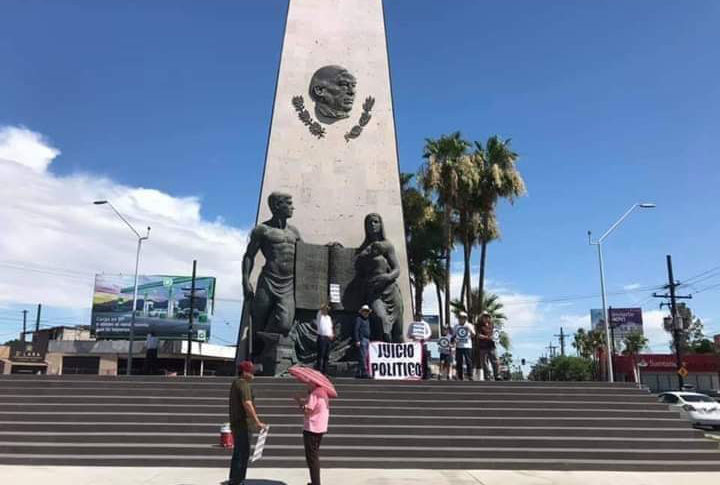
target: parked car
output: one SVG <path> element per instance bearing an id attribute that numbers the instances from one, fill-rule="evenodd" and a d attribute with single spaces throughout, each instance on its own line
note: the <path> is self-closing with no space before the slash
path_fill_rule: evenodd
<path id="1" fill-rule="evenodd" d="M 666 392 L 658 395 L 658 401 L 664 403 L 668 404 L 670 409 L 679 411 L 680 415 L 691 422 L 694 426 L 705 427 L 720 428 L 720 404 L 712 398 L 704 394 L 692 392 Z"/>

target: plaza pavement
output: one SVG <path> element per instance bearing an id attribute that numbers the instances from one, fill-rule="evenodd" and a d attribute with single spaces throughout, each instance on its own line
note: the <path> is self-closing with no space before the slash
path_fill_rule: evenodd
<path id="1" fill-rule="evenodd" d="M 333 469 L 323 471 L 322 480 L 325 485 L 528 485 L 568 485 L 572 484 L 591 485 L 655 485 L 659 484 L 678 485 L 717 485 L 720 481 L 720 472 L 675 473 L 659 472 L 600 472 L 552 471 L 513 471 L 479 470 L 472 471 L 410 470 Z M 65 485 L 216 485 L 227 478 L 227 470 L 215 468 L 144 468 L 122 467 L 74 467 L 0 466 L 0 484 L 38 485 L 42 484 Z M 247 485 L 307 485 L 309 477 L 306 469 L 290 469 L 250 468 Z"/>

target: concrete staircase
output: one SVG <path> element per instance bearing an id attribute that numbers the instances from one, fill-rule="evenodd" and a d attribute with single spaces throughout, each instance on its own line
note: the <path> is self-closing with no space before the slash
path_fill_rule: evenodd
<path id="1" fill-rule="evenodd" d="M 718 443 L 708 440 L 647 393 L 625 384 L 504 382 L 382 382 L 339 378 L 336 383 L 340 397 L 332 401 L 330 431 L 321 446 L 322 467 L 378 468 L 603 470 L 720 471 Z M 1 376 L 0 381 L 0 464 L 115 466 L 137 466 L 228 467 L 231 452 L 218 446 L 220 425 L 227 420 L 230 378 L 190 378 L 66 376 Z M 289 379 L 257 378 L 254 385 L 260 415 L 271 427 L 263 459 L 255 465 L 263 467 L 305 467 L 301 435 L 302 419 L 290 396 L 304 389 Z"/>

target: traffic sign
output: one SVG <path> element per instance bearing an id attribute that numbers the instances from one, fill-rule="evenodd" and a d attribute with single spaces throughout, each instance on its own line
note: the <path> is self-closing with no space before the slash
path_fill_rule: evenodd
<path id="1" fill-rule="evenodd" d="M 681 367 L 677 370 L 677 374 L 682 377 L 684 378 L 688 376 L 688 372 L 686 368 L 685 367 Z"/>

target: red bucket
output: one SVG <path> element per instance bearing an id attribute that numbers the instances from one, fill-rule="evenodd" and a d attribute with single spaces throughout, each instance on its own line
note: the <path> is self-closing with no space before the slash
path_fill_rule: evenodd
<path id="1" fill-rule="evenodd" d="M 232 449 L 234 445 L 233 435 L 229 423 L 226 423 L 221 427 L 220 432 L 220 447 Z"/>

